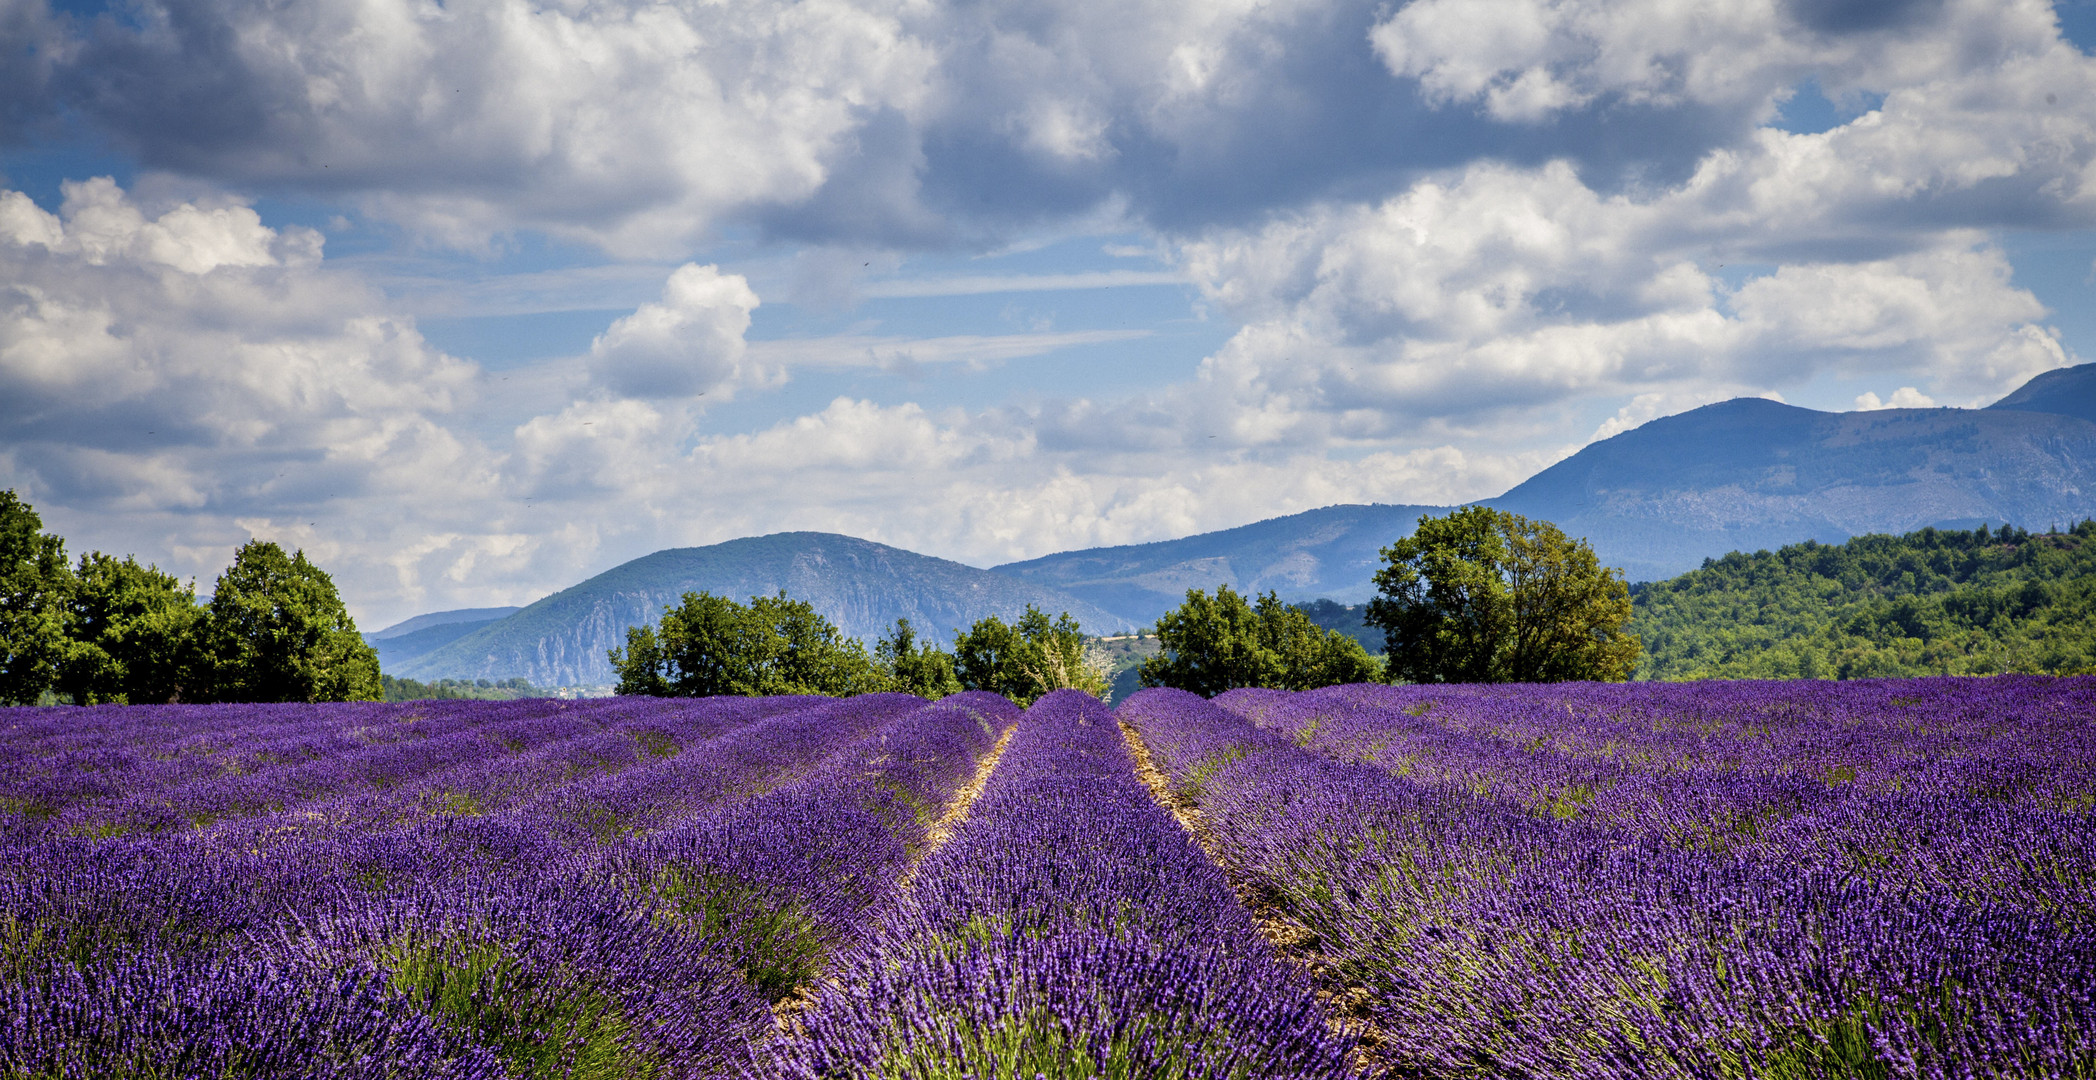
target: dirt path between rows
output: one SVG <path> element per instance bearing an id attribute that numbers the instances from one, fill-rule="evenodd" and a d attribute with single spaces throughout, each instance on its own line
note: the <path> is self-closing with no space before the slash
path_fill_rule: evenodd
<path id="1" fill-rule="evenodd" d="M 925 841 L 898 881 L 898 892 L 908 892 L 923 862 L 948 841 L 980 796 L 1018 725 L 1007 725 L 993 746 L 980 761 L 974 775 L 951 798 L 939 818 L 927 829 Z M 799 1016 L 813 1005 L 824 984 L 822 979 L 798 988 L 794 992 L 773 1005 L 773 1012 L 776 1028 L 783 1033 L 799 1034 Z"/>
<path id="2" fill-rule="evenodd" d="M 918 869 L 928 857 L 946 843 L 980 796 L 1016 729 L 1015 723 L 1005 729 L 998 740 L 982 760 L 970 781 L 957 791 L 940 818 L 928 828 L 924 845 L 900 880 L 900 889 L 907 891 L 913 882 Z"/>
<path id="3" fill-rule="evenodd" d="M 1377 1076 L 1381 1071 L 1377 1049 L 1383 1041 L 1377 1029 L 1367 1020 L 1369 995 L 1365 988 L 1350 985 L 1338 976 L 1331 961 L 1321 952 L 1319 935 L 1275 907 L 1267 898 L 1266 886 L 1253 875 L 1241 872 L 1222 856 L 1221 845 L 1203 809 L 1176 794 L 1166 774 L 1156 766 L 1146 744 L 1134 727 L 1124 721 L 1118 723 L 1138 774 L 1156 802 L 1169 812 L 1197 843 L 1209 860 L 1220 868 L 1233 891 L 1251 915 L 1261 935 L 1284 961 L 1307 973 L 1326 1007 L 1327 1026 L 1336 1034 L 1357 1041 L 1356 1064 L 1363 1076 Z"/>

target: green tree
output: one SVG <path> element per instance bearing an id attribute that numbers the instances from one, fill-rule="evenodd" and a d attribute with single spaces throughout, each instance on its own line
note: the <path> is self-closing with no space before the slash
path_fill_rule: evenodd
<path id="1" fill-rule="evenodd" d="M 11 490 L 0 491 L 0 703 L 33 704 L 53 686 L 66 652 L 66 626 L 73 581 L 61 538 L 41 532 L 41 517 Z"/>
<path id="2" fill-rule="evenodd" d="M 1352 637 L 1318 627 L 1302 609 L 1281 602 L 1271 590 L 1258 598 L 1256 605 L 1224 585 L 1211 597 L 1200 590 L 1189 590 L 1184 604 L 1158 619 L 1157 635 L 1164 651 L 1142 662 L 1141 685 L 1172 687 L 1210 696 L 1243 686 L 1298 690 L 1376 680 L 1380 674 L 1376 663 Z"/>
<path id="3" fill-rule="evenodd" d="M 956 636 L 954 655 L 956 674 L 965 689 L 995 692 L 1024 707 L 1055 689 L 1075 688 L 1102 698 L 1109 691 L 1105 673 L 1088 658 L 1088 642 L 1079 624 L 1066 611 L 1053 620 L 1030 603 L 1016 624 L 1008 624 L 996 616 L 986 617 Z"/>
<path id="4" fill-rule="evenodd" d="M 704 592 L 684 593 L 679 607 L 666 606 L 658 627 L 631 627 L 625 648 L 609 650 L 609 658 L 620 677 L 617 693 L 668 696 L 820 694 L 843 696 L 886 689 L 890 685 L 859 641 L 845 637 L 806 602 L 791 600 L 782 591 L 773 597 L 753 597 L 747 605 Z"/>
<path id="5" fill-rule="evenodd" d="M 1384 630 L 1390 678 L 1420 683 L 1593 680 L 1623 680 L 1636 669 L 1640 639 L 1627 631 L 1633 609 L 1620 570 L 1604 569 L 1585 540 L 1571 540 L 1553 524 L 1485 507 L 1465 507 L 1444 517 L 1422 516 L 1416 533 L 1382 550 L 1386 565 L 1374 576 L 1379 595 L 1369 603 L 1367 622 Z"/>
<path id="6" fill-rule="evenodd" d="M 961 691 L 962 687 L 956 673 L 954 657 L 927 642 L 920 644 L 908 618 L 900 618 L 891 631 L 877 642 L 874 651 L 874 663 L 889 680 L 893 689 L 933 700 Z"/>
<path id="7" fill-rule="evenodd" d="M 197 632 L 205 612 L 196 602 L 194 587 L 151 566 L 94 552 L 81 557 L 70 607 L 69 643 L 55 688 L 78 704 L 113 703 L 165 703 L 198 696 L 203 659 Z"/>
<path id="8" fill-rule="evenodd" d="M 306 559 L 302 551 L 289 556 L 274 542 L 251 541 L 239 549 L 231 566 L 218 578 L 202 631 L 203 646 L 211 664 L 210 698 L 221 701 L 304 702 L 381 699 L 382 691 L 377 653 L 361 639 L 329 576 Z"/>
<path id="9" fill-rule="evenodd" d="M 619 695 L 646 696 L 703 696 L 695 690 L 680 695 L 673 684 L 672 671 L 661 640 L 653 626 L 629 627 L 625 647 L 608 650 L 608 658 L 619 678 L 614 692 Z M 687 594 L 686 601 L 688 606 L 692 594 Z"/>

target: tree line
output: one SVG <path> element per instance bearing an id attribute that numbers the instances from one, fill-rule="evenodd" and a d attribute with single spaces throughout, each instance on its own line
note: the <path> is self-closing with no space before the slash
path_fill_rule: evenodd
<path id="1" fill-rule="evenodd" d="M 1416 682 L 1618 680 L 1628 678 L 1637 663 L 1640 641 L 1626 629 L 1632 615 L 1628 589 L 1619 571 L 1601 567 L 1590 547 L 1550 524 L 1487 508 L 1473 507 L 1422 518 L 1414 535 L 1387 547 L 1366 618 L 1386 636 L 1388 661 L 1371 656 L 1355 636 L 1319 626 L 1303 608 L 1282 602 L 1273 591 L 1248 598 L 1223 585 L 1211 593 L 1194 589 L 1154 627 L 1161 651 L 1140 664 L 1140 685 L 1175 687 L 1210 696 L 1244 686 L 1296 690 L 1388 679 Z M 807 604 L 784 596 L 753 597 L 747 604 L 697 591 L 666 608 L 658 626 L 631 628 L 624 648 L 609 651 L 621 694 L 677 695 L 904 692 L 932 698 L 966 689 L 990 690 L 1025 705 L 1053 689 L 1075 687 L 1104 697 L 1108 682 L 1079 625 L 1066 612 L 1054 620 L 1032 606 L 1012 625 L 993 615 L 956 634 L 951 653 L 921 639 L 904 618 L 869 648 L 845 636 Z"/>
<path id="2" fill-rule="evenodd" d="M 427 681 L 389 675 L 381 673 L 381 700 L 392 703 L 422 700 L 514 700 L 555 696 L 552 691 L 532 685 L 527 679 L 520 677 L 496 680 L 481 678 L 443 678 Z"/>
<path id="3" fill-rule="evenodd" d="M 951 653 L 920 637 L 908 619 L 900 619 L 870 648 L 843 633 L 806 603 L 780 594 L 752 597 L 747 604 L 704 592 L 685 593 L 678 605 L 666 606 L 658 626 L 629 628 L 625 646 L 608 652 L 619 679 L 617 693 L 676 696 L 819 694 L 837 696 L 897 690 L 933 699 L 966 690 L 988 690 L 1025 705 L 1055 689 L 1076 688 L 1102 697 L 1107 689 L 1104 670 L 1087 655 L 1087 636 L 1067 612 L 1053 619 L 1031 604 L 1013 624 L 993 615 L 956 634 Z"/>
<path id="4" fill-rule="evenodd" d="M 1140 663 L 1140 685 L 1177 687 L 1210 696 L 1240 687 L 1303 689 L 1368 681 L 1449 682 L 1628 678 L 1637 662 L 1640 639 L 1627 631 L 1632 607 L 1620 571 L 1601 568 L 1589 546 L 1548 524 L 1485 507 L 1421 518 L 1416 533 L 1386 548 L 1364 621 L 1384 634 L 1387 658 L 1372 657 L 1357 636 L 1326 628 L 1276 595 L 1194 590 L 1154 626 L 1161 651 Z M 382 678 L 375 651 L 362 640 L 327 574 L 298 553 L 262 540 L 242 546 L 204 604 L 193 587 L 156 567 L 91 551 L 72 564 L 31 507 L 6 490 L 0 503 L 0 702 L 148 703 L 157 702 L 374 700 L 432 693 L 431 687 Z M 955 634 L 950 651 L 925 638 L 904 618 L 869 646 L 843 634 L 806 603 L 779 594 L 746 602 L 696 591 L 665 607 L 658 625 L 630 628 L 623 648 L 609 650 L 621 694 L 684 696 L 910 692 L 930 699 L 969 689 L 996 692 L 1024 705 L 1062 687 L 1107 695 L 1106 667 L 1075 619 L 1029 607 L 1012 622 L 992 615 Z M 436 692 L 496 696 L 492 688 L 460 686 Z"/>
<path id="5" fill-rule="evenodd" d="M 41 517 L 11 490 L 0 491 L 0 703 L 34 704 L 53 699 L 80 704 L 201 702 L 378 700 L 382 689 L 377 654 L 360 637 L 329 576 L 298 552 L 288 553 L 271 541 L 249 541 L 217 580 L 208 604 L 198 602 L 194 585 L 132 558 L 89 552 L 70 563 L 62 538 L 43 532 Z"/>
<path id="6" fill-rule="evenodd" d="M 1711 678 L 1837 678 L 2007 672 L 2096 673 L 2096 521 L 2041 535 L 2018 529 L 1935 530 L 1728 555 L 1672 580 L 1628 586 L 1619 570 L 1602 567 L 1589 545 L 1548 523 L 1481 506 L 1421 517 L 1414 533 L 1385 548 L 1366 609 L 1284 603 L 1277 595 L 1195 590 L 1153 627 L 1160 650 L 1136 669 L 1138 685 L 1175 687 L 1210 696 L 1243 686 L 1298 690 L 1375 680 L 1414 683 Z M 0 491 L 0 703 L 390 700 L 414 696 L 514 696 L 536 692 L 524 685 L 423 684 L 383 677 L 327 575 L 299 553 L 259 540 L 242 546 L 205 604 L 173 574 L 94 551 L 68 562 L 63 543 L 13 491 Z M 928 698 L 984 689 L 1026 704 L 1060 687 L 1107 694 L 1106 664 L 1068 612 L 1052 618 L 1032 605 L 1011 623 L 994 616 L 957 631 L 948 651 L 902 618 L 868 648 L 784 592 L 742 603 L 698 591 L 665 608 L 658 626 L 630 628 L 624 648 L 609 651 L 620 693 L 677 696 L 911 692 Z M 1371 656 L 1363 641 L 1379 631 L 1386 651 Z"/>

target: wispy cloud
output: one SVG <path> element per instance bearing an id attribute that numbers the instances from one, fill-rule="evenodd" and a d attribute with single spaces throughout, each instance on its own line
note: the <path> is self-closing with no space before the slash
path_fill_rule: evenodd
<path id="1" fill-rule="evenodd" d="M 883 280 L 862 285 L 857 289 L 861 296 L 869 298 L 922 298 L 969 295 L 1191 285 L 1194 279 L 1179 271 L 1110 270 L 1077 273 L 1021 275 L 994 275 Z"/>
<path id="2" fill-rule="evenodd" d="M 788 368 L 893 368 L 915 365 L 956 364 L 989 364 L 1052 353 L 1063 349 L 1143 339 L 1154 333 L 1146 329 L 1095 330 L 997 335 L 959 335 L 928 337 L 849 335 L 752 341 L 747 345 L 753 358 L 763 363 Z"/>
<path id="3" fill-rule="evenodd" d="M 328 260 L 332 266 L 359 272 L 366 282 L 384 291 L 402 313 L 430 317 L 502 317 L 578 311 L 608 311 L 630 309 L 655 298 L 676 264 L 628 262 L 510 273 L 487 273 L 479 265 L 426 257 L 413 258 L 385 255 L 355 255 Z"/>

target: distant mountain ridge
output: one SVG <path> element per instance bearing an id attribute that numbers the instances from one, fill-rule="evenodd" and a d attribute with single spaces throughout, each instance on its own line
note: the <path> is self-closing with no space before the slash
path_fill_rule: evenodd
<path id="1" fill-rule="evenodd" d="M 487 622 L 505 617 L 521 609 L 515 606 L 458 609 L 429 613 L 412 617 L 377 631 L 369 632 L 362 635 L 368 642 L 398 638 L 436 627 Z"/>
<path id="2" fill-rule="evenodd" d="M 1247 594 L 1272 590 L 1287 600 L 1329 598 L 1352 604 L 1364 600 L 1373 592 L 1371 580 L 1384 546 L 1411 533 L 1420 515 L 1442 512 L 1447 508 L 1421 505 L 1356 504 L 1333 506 L 1181 539 L 1067 552 L 993 567 L 996 572 L 1055 586 L 1114 612 L 1135 625 L 1145 625 L 1183 600 L 1187 590 L 1225 584 Z"/>
<path id="3" fill-rule="evenodd" d="M 1657 420 L 1587 447 L 1485 504 L 1547 521 L 1588 539 L 1602 560 L 1635 581 L 1670 578 L 1733 550 L 1770 549 L 1809 539 L 1835 544 L 1861 534 L 2008 523 L 2038 530 L 2096 514 L 2096 363 L 2044 372 L 1988 409 L 1911 409 L 1831 414 L 1757 398 L 1735 399 Z M 1143 624 L 1183 600 L 1184 590 L 1226 584 L 1246 593 L 1271 589 L 1290 600 L 1324 597 L 1351 604 L 1368 598 L 1382 547 L 1411 533 L 1420 515 L 1445 513 L 1450 507 L 1372 504 L 1328 507 L 1177 540 L 1065 552 L 994 568 L 1066 589 Z"/>
<path id="4" fill-rule="evenodd" d="M 655 623 L 665 605 L 676 603 L 687 591 L 705 591 L 739 600 L 780 591 L 809 603 L 847 635 L 871 640 L 905 616 L 921 634 L 940 641 L 986 615 L 1015 619 L 1030 602 L 1052 613 L 1069 612 L 1092 633 L 1106 633 L 1133 625 L 1113 614 L 1055 588 L 868 541 L 835 534 L 800 532 L 741 539 L 704 547 L 663 550 L 620 565 L 408 661 L 395 674 L 419 679 L 523 677 L 540 686 L 599 685 L 617 681 L 605 653 L 624 644 L 627 627 Z"/>
<path id="5" fill-rule="evenodd" d="M 2037 531 L 2096 515 L 2096 363 L 2046 372 L 1985 409 L 1906 409 L 1831 414 L 1762 399 L 1736 399 L 1662 418 L 1587 447 L 1485 504 L 1557 523 L 1634 581 L 1670 578 L 1733 550 L 1771 550 L 1808 539 L 1835 544 L 1861 534 L 2006 523 Z M 1365 600 L 1383 547 L 1411 532 L 1421 514 L 1444 513 L 1448 506 L 1371 504 L 1332 506 L 1174 540 L 1064 552 L 982 570 L 832 533 L 789 533 L 658 553 L 630 562 L 491 623 L 429 625 L 394 638 L 394 647 L 433 643 L 392 673 L 416 677 L 527 678 L 539 686 L 612 682 L 604 651 L 622 644 L 626 627 L 650 622 L 685 590 L 704 589 L 739 599 L 778 590 L 809 602 L 848 634 L 869 639 L 903 616 L 937 639 L 985 614 L 1015 615 L 1030 601 L 1051 612 L 1067 610 L 1094 632 L 1149 624 L 1192 589 L 1227 584 L 1247 594 L 1271 589 L 1287 599 Z"/>
<path id="6" fill-rule="evenodd" d="M 1988 410 L 2009 410 L 2039 412 L 2071 416 L 2096 423 L 2096 362 L 2047 371 L 2035 377 L 2021 387 L 1989 406 Z"/>
<path id="7" fill-rule="evenodd" d="M 1551 522 L 1589 541 L 1605 564 L 1622 568 L 1631 581 L 1671 578 L 1730 551 L 1770 549 L 1810 539 L 1833 544 L 1867 533 L 2007 523 L 2040 530 L 2096 512 L 2096 363 L 2044 373 L 1988 409 L 1906 409 L 1830 414 L 1758 398 L 1733 399 L 1657 420 L 1589 446 L 1485 504 Z M 1445 513 L 1450 507 L 1372 504 L 1329 507 L 1178 540 L 1073 551 L 995 567 L 996 571 L 1056 585 L 1143 624 L 1183 600 L 1184 590 L 1226 584 L 1246 593 L 1271 589 L 1289 600 L 1325 597 L 1352 604 L 1368 598 L 1382 547 L 1411 533 L 1419 515 Z"/>
<path id="8" fill-rule="evenodd" d="M 363 639 L 377 651 L 383 672 L 395 672 L 420 657 L 483 626 L 490 624 L 521 609 L 511 606 L 449 610 L 419 615 L 377 631 L 363 634 Z"/>
<path id="9" fill-rule="evenodd" d="M 1572 535 L 1586 537 L 1606 564 L 1621 566 L 1631 580 L 1657 580 L 1694 569 L 1707 557 L 1772 548 L 1809 539 L 1835 544 L 1865 533 L 1901 533 L 1928 526 L 1970 528 L 1982 523 L 2010 523 L 2037 530 L 2096 514 L 2096 422 L 2064 414 L 2017 409 L 1911 409 L 1826 413 L 1759 399 L 1734 399 L 1658 420 L 1594 444 L 1485 504 L 1552 521 Z"/>

